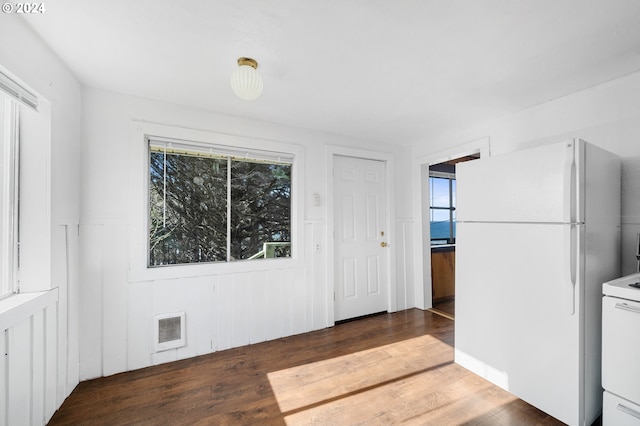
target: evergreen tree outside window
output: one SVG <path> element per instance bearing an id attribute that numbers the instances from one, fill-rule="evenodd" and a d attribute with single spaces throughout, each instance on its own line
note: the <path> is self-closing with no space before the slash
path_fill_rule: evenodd
<path id="1" fill-rule="evenodd" d="M 222 147 L 215 147 L 182 142 L 170 143 L 151 140 L 149 146 L 149 255 L 148 266 L 154 266 L 233 261 L 291 256 L 291 176 L 293 159 L 291 155 L 259 151 L 241 152 Z"/>

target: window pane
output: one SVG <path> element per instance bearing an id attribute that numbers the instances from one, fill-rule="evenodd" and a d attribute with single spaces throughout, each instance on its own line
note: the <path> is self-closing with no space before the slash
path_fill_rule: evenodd
<path id="1" fill-rule="evenodd" d="M 430 206 L 435 207 L 450 207 L 449 190 L 449 179 L 445 178 L 430 177 Z"/>
<path id="2" fill-rule="evenodd" d="M 456 180 L 454 179 L 451 180 L 452 188 L 452 205 L 455 209 L 456 205 Z"/>
<path id="3" fill-rule="evenodd" d="M 231 180 L 231 196 L 232 200 L 231 213 L 231 260 L 258 258 L 291 257 L 291 252 L 291 165 L 255 163 L 243 161 L 232 161 Z"/>
<path id="4" fill-rule="evenodd" d="M 453 223 L 453 238 L 455 242 L 456 234 L 456 211 L 454 210 L 452 211 Z"/>
<path id="5" fill-rule="evenodd" d="M 15 289 L 15 275 L 17 268 L 18 202 L 18 180 L 19 176 L 17 164 L 18 156 L 18 141 L 16 130 L 19 108 L 13 101 L 0 92 L 0 217 L 0 297 L 12 293 Z"/>
<path id="6" fill-rule="evenodd" d="M 10 141 L 4 141 L 5 129 L 5 115 L 4 111 L 5 107 L 5 96 L 0 92 L 0 143 L 0 173 L 0 296 L 9 293 L 8 272 L 9 248 L 4 242 L 8 239 L 7 218 L 10 212 L 10 199 L 5 188 L 8 179 L 12 170 L 10 162 L 6 151 Z"/>
<path id="7" fill-rule="evenodd" d="M 450 226 L 449 209 L 431 209 L 430 228 L 431 240 L 445 240 L 444 242 L 450 238 Z"/>
<path id="8" fill-rule="evenodd" d="M 227 160 L 175 154 L 165 154 L 161 152 L 150 152 L 150 215 L 149 219 L 150 245 L 149 266 L 202 262 L 225 261 L 227 257 L 227 218 Z"/>
<path id="9" fill-rule="evenodd" d="M 433 222 L 439 222 L 446 221 L 448 222 L 450 218 L 449 214 L 450 210 L 448 209 L 440 209 L 432 208 L 430 211 L 430 221 Z"/>

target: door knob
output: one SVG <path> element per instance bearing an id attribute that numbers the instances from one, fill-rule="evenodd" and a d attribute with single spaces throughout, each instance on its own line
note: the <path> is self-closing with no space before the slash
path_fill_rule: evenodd
<path id="1" fill-rule="evenodd" d="M 380 244 L 381 248 L 382 246 L 383 248 L 388 246 L 389 245 L 385 242 L 381 242 Z"/>

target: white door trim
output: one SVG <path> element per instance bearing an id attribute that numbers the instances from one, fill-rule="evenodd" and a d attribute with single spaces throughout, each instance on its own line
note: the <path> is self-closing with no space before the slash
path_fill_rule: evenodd
<path id="1" fill-rule="evenodd" d="M 490 140 L 488 136 L 461 145 L 432 154 L 418 157 L 414 161 L 413 171 L 414 191 L 413 197 L 414 201 L 414 217 L 417 218 L 415 231 L 419 238 L 414 238 L 414 249 L 415 307 L 425 310 L 432 307 L 432 297 L 430 228 L 429 219 L 429 188 L 428 184 L 429 166 L 468 155 L 480 153 L 480 157 L 484 158 L 490 156 Z"/>
<path id="2" fill-rule="evenodd" d="M 327 185 L 326 189 L 327 197 L 326 207 L 327 229 L 326 239 L 327 243 L 327 268 L 326 272 L 327 282 L 327 324 L 332 327 L 335 323 L 335 315 L 334 292 L 335 288 L 334 271 L 334 258 L 335 254 L 334 245 L 334 231 L 335 227 L 334 220 L 334 180 L 333 173 L 335 156 L 347 156 L 371 160 L 384 161 L 386 170 L 386 180 L 385 184 L 386 198 L 385 210 L 386 214 L 387 244 L 388 242 L 387 259 L 388 264 L 387 275 L 387 312 L 393 312 L 397 310 L 397 295 L 395 278 L 396 274 L 395 255 L 396 251 L 395 244 L 395 202 L 393 189 L 395 180 L 394 157 L 392 153 L 373 151 L 362 149 L 333 146 L 327 146 L 326 150 L 327 178 Z"/>

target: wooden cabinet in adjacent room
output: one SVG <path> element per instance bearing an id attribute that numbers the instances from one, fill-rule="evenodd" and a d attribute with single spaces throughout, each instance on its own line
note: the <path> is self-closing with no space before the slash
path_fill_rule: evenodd
<path id="1" fill-rule="evenodd" d="M 434 301 L 454 297 L 455 293 L 455 247 L 448 247 L 444 248 L 433 249 L 431 255 L 432 297 Z"/>

